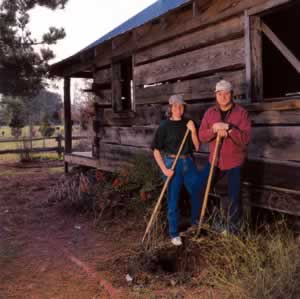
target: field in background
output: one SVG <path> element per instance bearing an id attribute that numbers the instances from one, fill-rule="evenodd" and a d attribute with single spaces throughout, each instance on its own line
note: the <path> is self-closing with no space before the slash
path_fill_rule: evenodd
<path id="1" fill-rule="evenodd" d="M 11 135 L 11 128 L 7 126 L 0 126 L 0 140 L 6 138 L 12 138 L 15 137 Z M 54 134 L 53 136 L 57 135 L 58 133 L 63 134 L 64 132 L 64 126 L 62 125 L 58 125 L 56 126 L 52 126 L 56 129 Z M 29 126 L 27 126 L 21 129 L 22 132 L 21 137 L 29 137 L 30 135 L 29 130 Z M 33 131 L 34 129 L 35 135 L 32 137 L 42 137 L 42 136 L 39 130 L 40 126 L 33 126 Z M 80 127 L 79 125 L 75 125 L 74 127 L 73 125 L 73 132 L 74 136 L 76 136 L 80 135 Z M 4 131 L 4 135 L 3 133 Z"/>
<path id="2" fill-rule="evenodd" d="M 32 143 L 28 141 L 24 142 L 23 139 L 25 138 L 29 138 L 29 126 L 22 128 L 22 135 L 18 138 L 14 137 L 11 133 L 11 128 L 7 126 L 0 126 L 0 146 L 0 151 L 7 150 L 15 150 L 27 148 L 32 146 L 32 148 L 50 148 L 57 147 L 58 143 L 54 138 L 50 139 L 46 138 L 42 140 L 33 140 Z M 46 152 L 44 153 L 35 153 L 31 154 L 33 159 L 49 159 L 51 160 L 59 158 L 57 153 L 53 152 Z M 16 161 L 20 160 L 20 154 L 0 154 L 0 161 Z M 55 131 L 52 137 L 56 137 L 60 134 L 63 135 L 64 131 L 64 126 L 55 126 Z M 39 126 L 33 126 L 34 134 L 33 138 L 43 138 L 39 130 Z M 73 126 L 73 136 L 80 136 L 80 126 Z M 80 140 L 74 140 L 73 143 L 73 147 L 77 147 L 80 146 Z M 12 141 L 5 142 L 1 142 L 11 139 Z M 64 146 L 64 141 L 62 141 L 62 146 Z"/>

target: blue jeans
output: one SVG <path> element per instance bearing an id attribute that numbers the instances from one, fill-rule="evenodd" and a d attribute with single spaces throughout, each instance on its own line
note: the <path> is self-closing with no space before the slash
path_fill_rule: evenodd
<path id="1" fill-rule="evenodd" d="M 179 158 L 176 166 L 174 174 L 169 184 L 168 188 L 167 197 L 167 201 L 168 207 L 167 214 L 169 225 L 169 231 L 171 238 L 178 237 L 178 226 L 179 218 L 178 203 L 181 189 L 183 184 L 185 186 L 190 196 L 191 204 L 191 224 L 197 224 L 198 220 L 198 217 L 201 205 L 201 202 L 199 190 L 199 185 L 200 173 L 195 164 L 192 158 Z M 175 158 L 165 157 L 164 162 L 167 168 L 171 168 L 171 167 Z M 166 179 L 165 175 L 163 179 Z"/>
<path id="2" fill-rule="evenodd" d="M 223 171 L 216 167 L 213 181 L 213 185 L 221 178 L 226 175 L 228 176 L 228 192 L 230 203 L 228 213 L 228 217 L 227 222 L 228 220 L 229 229 L 235 230 L 239 227 L 240 213 L 240 193 L 241 167 L 239 166 L 234 168 Z M 200 191 L 202 195 L 206 187 L 207 180 L 209 175 L 210 167 L 211 167 L 210 163 L 207 163 L 204 168 L 201 172 L 201 180 Z"/>

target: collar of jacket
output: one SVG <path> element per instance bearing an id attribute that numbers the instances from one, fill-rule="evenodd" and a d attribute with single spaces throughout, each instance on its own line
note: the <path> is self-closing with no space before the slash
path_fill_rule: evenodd
<path id="1" fill-rule="evenodd" d="M 221 110 L 218 104 L 217 104 L 213 107 L 215 111 L 221 111 Z M 234 110 L 235 106 L 236 108 L 236 105 L 233 101 L 232 104 L 233 104 L 232 107 L 228 110 L 232 110 L 230 111 Z"/>

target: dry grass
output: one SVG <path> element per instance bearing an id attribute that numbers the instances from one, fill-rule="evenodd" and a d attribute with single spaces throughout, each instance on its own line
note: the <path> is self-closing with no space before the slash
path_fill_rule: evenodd
<path id="1" fill-rule="evenodd" d="M 147 264 L 153 265 L 153 256 L 160 257 L 161 252 L 167 252 L 169 257 L 170 249 L 174 253 L 171 257 L 176 269 L 175 278 L 185 284 L 191 284 L 200 289 L 211 288 L 223 294 L 221 298 L 290 299 L 300 298 L 300 239 L 295 237 L 295 233 L 289 230 L 283 220 L 276 224 L 268 225 L 258 231 L 253 231 L 248 228 L 238 235 L 223 236 L 209 231 L 205 234 L 205 229 L 201 238 L 197 240 L 188 239 L 184 241 L 184 246 L 178 250 L 171 249 L 163 244 L 162 248 L 158 248 L 166 235 L 165 230 L 166 223 L 156 222 L 153 227 L 145 251 L 136 250 L 136 254 L 132 257 L 136 276 L 143 276 L 145 272 L 149 272 L 141 261 L 145 260 Z M 142 169 L 140 162 L 135 172 L 133 168 L 127 173 L 128 177 L 133 177 L 130 171 L 137 176 L 132 182 L 121 180 L 122 184 L 115 188 L 112 183 L 116 181 L 116 177 L 105 177 L 103 181 L 97 182 L 95 173 L 87 173 L 83 176 L 80 172 L 65 178 L 55 191 L 56 198 L 62 201 L 77 202 L 82 202 L 80 194 L 85 193 L 92 209 L 95 213 L 95 224 L 103 220 L 102 216 L 107 213 L 109 219 L 113 219 L 114 210 L 119 220 L 122 210 L 127 212 L 129 207 L 134 215 L 147 215 L 144 217 L 145 227 L 149 218 L 156 200 L 156 195 L 146 201 L 139 199 L 139 190 L 145 186 L 137 172 Z M 157 275 L 159 282 L 163 279 L 164 273 Z M 161 214 L 157 219 L 166 219 L 165 215 Z M 151 187 L 161 183 L 153 181 Z M 160 213 L 166 212 L 162 209 Z"/>
<path id="2" fill-rule="evenodd" d="M 289 299 L 299 298 L 300 294 L 300 245 L 292 232 L 288 230 L 284 224 L 267 227 L 264 232 L 256 233 L 247 232 L 239 236 L 230 235 L 226 237 L 221 237 L 203 239 L 201 243 L 201 250 L 207 262 L 208 268 L 208 273 L 205 277 L 205 283 L 225 292 L 224 298 L 241 298 L 278 299 L 282 298 Z"/>

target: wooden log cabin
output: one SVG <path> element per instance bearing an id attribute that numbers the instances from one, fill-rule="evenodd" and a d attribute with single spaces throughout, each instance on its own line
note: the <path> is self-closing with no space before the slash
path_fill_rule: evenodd
<path id="1" fill-rule="evenodd" d="M 249 157 L 243 171 L 243 198 L 251 205 L 300 216 L 300 44 L 298 40 L 300 16 L 300 0 L 160 0 L 75 55 L 51 66 L 51 74 L 64 78 L 65 152 L 66 167 L 70 163 L 88 166 L 110 171 L 117 170 L 126 165 L 138 154 L 151 155 L 150 144 L 155 130 L 164 117 L 169 96 L 173 94 L 183 94 L 188 104 L 186 114 L 199 124 L 205 110 L 214 103 L 214 88 L 217 81 L 222 78 L 233 82 L 235 100 L 243 105 L 250 113 L 253 124 L 253 138 L 249 150 Z M 72 152 L 72 119 L 70 105 L 70 82 L 72 78 L 93 78 L 92 91 L 95 95 L 95 116 L 93 122 L 94 134 L 92 152 L 88 153 Z M 204 145 L 195 156 L 200 168 L 207 159 L 207 149 Z"/>

